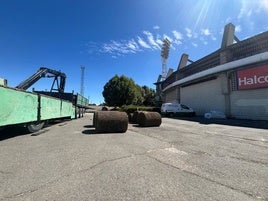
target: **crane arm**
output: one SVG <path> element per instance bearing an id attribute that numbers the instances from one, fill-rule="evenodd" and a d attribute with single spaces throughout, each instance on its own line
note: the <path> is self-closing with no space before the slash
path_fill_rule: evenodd
<path id="1" fill-rule="evenodd" d="M 54 81 L 53 84 L 54 86 L 55 81 L 58 81 L 58 76 L 60 79 L 60 83 L 58 86 L 58 92 L 64 92 L 65 86 L 66 75 L 63 73 L 59 71 L 53 70 L 45 67 L 41 67 L 37 72 L 24 81 L 19 84 L 16 88 L 26 90 L 30 87 L 40 79 L 43 77 L 50 77 L 54 77 Z M 53 87 L 52 85 L 51 92 L 53 88 Z M 49 75 L 46 74 L 51 74 Z"/>

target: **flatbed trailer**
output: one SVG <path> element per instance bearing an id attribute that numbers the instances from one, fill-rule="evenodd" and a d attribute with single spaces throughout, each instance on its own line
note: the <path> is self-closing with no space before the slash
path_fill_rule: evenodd
<path id="1" fill-rule="evenodd" d="M 45 95 L 59 99 L 61 99 L 67 101 L 72 102 L 72 103 L 75 107 L 75 118 L 78 118 L 83 117 L 84 114 L 86 109 L 88 108 L 88 103 L 89 105 L 88 99 L 81 95 L 82 94 L 76 93 L 59 93 L 55 92 L 37 91 L 33 91 L 36 93 L 40 94 Z"/>
<path id="2" fill-rule="evenodd" d="M 24 90 L 30 86 L 29 81 L 33 83 L 40 78 L 47 69 L 47 68 L 41 67 L 40 70 L 21 84 L 15 88 L 9 87 L 7 86 L 7 82 L 2 80 L 0 83 L 0 130 L 7 126 L 22 125 L 28 128 L 29 132 L 35 132 L 39 130 L 44 126 L 45 122 L 49 120 L 62 119 L 71 119 L 83 117 L 84 112 L 88 107 L 88 99 L 79 94 L 69 93 L 64 93 L 65 74 L 60 73 L 54 70 L 48 69 L 50 73 L 53 73 L 59 75 L 64 75 L 61 78 L 61 83 L 58 92 L 52 92 L 52 87 L 50 92 L 44 91 L 35 91 L 31 92 Z M 55 80 L 59 77 L 55 77 L 53 84 L 55 83 Z"/>

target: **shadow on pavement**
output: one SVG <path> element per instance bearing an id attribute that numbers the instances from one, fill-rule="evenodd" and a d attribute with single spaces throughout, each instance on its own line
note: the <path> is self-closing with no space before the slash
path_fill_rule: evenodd
<path id="1" fill-rule="evenodd" d="M 123 133 L 112 133 L 114 132 L 108 133 L 110 132 L 104 133 L 98 133 L 96 132 L 94 127 L 90 127 L 93 129 L 89 129 L 82 131 L 83 134 L 88 135 L 102 135 L 117 134 L 125 134 Z"/>
<path id="2" fill-rule="evenodd" d="M 234 126 L 251 128 L 264 129 L 268 129 L 268 121 L 262 120 L 250 120 L 232 119 L 207 119 L 201 116 L 197 116 L 193 117 L 174 117 L 173 119 L 183 120 L 197 122 L 201 124 L 214 124 L 225 125 Z"/>
<path id="3" fill-rule="evenodd" d="M 5 140 L 16 137 L 18 136 L 31 134 L 31 136 L 37 136 L 48 131 L 49 130 L 45 128 L 49 128 L 49 127 L 57 124 L 58 126 L 62 126 L 66 125 L 68 121 L 71 121 L 68 119 L 64 120 L 56 120 L 47 122 L 42 129 L 38 131 L 33 133 L 29 132 L 27 128 L 26 127 L 22 125 L 18 125 L 8 126 L 4 127 L 3 130 L 0 130 L 0 141 Z"/>
<path id="4" fill-rule="evenodd" d="M 88 135 L 97 134 L 94 128 L 90 129 L 84 130 L 81 132 L 86 135 Z"/>
<path id="5" fill-rule="evenodd" d="M 25 127 L 21 126 L 13 126 L 11 127 L 6 127 L 2 130 L 0 130 L 0 141 L 8 139 L 19 136 L 23 135 L 30 134 Z"/>

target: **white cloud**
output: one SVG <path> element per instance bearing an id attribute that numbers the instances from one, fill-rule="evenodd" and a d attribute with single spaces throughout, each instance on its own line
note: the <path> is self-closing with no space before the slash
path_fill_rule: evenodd
<path id="1" fill-rule="evenodd" d="M 261 3 L 261 7 L 265 10 L 268 10 L 268 1 L 266 0 L 261 0 L 260 5 Z"/>
<path id="2" fill-rule="evenodd" d="M 125 40 L 119 41 L 115 41 L 113 40 L 109 42 L 111 43 L 104 43 L 101 48 L 100 51 L 100 52 L 104 53 L 108 53 L 116 57 L 121 56 L 125 54 L 134 53 L 134 54 L 139 51 L 141 51 L 140 47 L 138 45 L 134 40 L 134 39 L 129 40 L 131 41 L 123 41 Z"/>
<path id="3" fill-rule="evenodd" d="M 188 38 L 191 38 L 192 37 L 192 33 L 191 29 L 187 28 L 185 28 L 186 34 Z"/>
<path id="4" fill-rule="evenodd" d="M 245 17 L 249 18 L 250 17 L 251 17 L 253 13 L 260 13 L 262 11 L 267 12 L 268 10 L 268 0 L 242 0 L 241 3 L 241 8 L 237 18 L 240 20 L 241 19 Z"/>
<path id="5" fill-rule="evenodd" d="M 157 25 L 152 28 L 156 30 L 160 29 L 161 28 Z"/>
<path id="6" fill-rule="evenodd" d="M 183 39 L 183 35 L 179 32 L 175 30 L 172 31 L 172 32 L 176 40 L 182 40 Z"/>
<path id="7" fill-rule="evenodd" d="M 138 45 L 134 40 L 135 39 L 130 40 L 126 45 L 126 47 L 135 52 L 140 50 L 139 46 Z"/>
<path id="8" fill-rule="evenodd" d="M 174 40 L 173 43 L 177 45 L 181 45 L 182 43 L 182 42 L 178 40 Z"/>
<path id="9" fill-rule="evenodd" d="M 140 46 L 145 47 L 143 48 L 151 49 L 151 48 L 142 38 L 138 36 L 137 39 L 138 37 L 138 42 Z"/>
<path id="10" fill-rule="evenodd" d="M 211 35 L 210 31 L 207 27 L 206 29 L 202 29 L 201 32 L 202 35 L 206 35 L 207 36 Z"/>
<path id="11" fill-rule="evenodd" d="M 148 31 L 143 31 L 143 33 L 147 36 L 147 40 L 148 40 L 150 45 L 151 45 L 152 48 L 157 49 L 161 49 L 157 42 L 155 40 L 152 33 Z"/>
<path id="12" fill-rule="evenodd" d="M 179 32 L 175 30 L 172 31 L 172 32 L 174 36 L 175 40 L 174 38 L 173 44 L 174 43 L 178 45 L 181 45 L 182 44 L 181 39 L 182 41 L 183 37 L 182 33 Z"/>
<path id="13" fill-rule="evenodd" d="M 174 36 L 174 40 L 173 43 L 177 45 L 181 45 L 182 44 L 181 39 L 182 41 L 183 37 L 182 33 L 179 32 L 175 30 L 172 31 L 172 32 Z M 174 48 L 175 50 L 175 47 Z"/>
<path id="14" fill-rule="evenodd" d="M 170 36 L 167 35 L 167 34 L 163 34 L 163 38 L 166 39 L 167 38 L 172 44 L 173 40 Z"/>
<path id="15" fill-rule="evenodd" d="M 192 44 L 194 47 L 198 47 L 198 45 L 197 44 L 192 42 Z"/>
<path id="16" fill-rule="evenodd" d="M 211 35 L 211 39 L 214 41 L 218 40 L 217 39 L 215 36 Z"/>
<path id="17" fill-rule="evenodd" d="M 235 32 L 239 32 L 238 33 L 242 31 L 241 25 L 239 25 L 235 27 Z"/>
<path id="18" fill-rule="evenodd" d="M 163 41 L 159 39 L 156 40 L 157 44 L 162 45 Z"/>
<path id="19" fill-rule="evenodd" d="M 182 42 L 185 37 L 187 42 L 188 38 L 195 42 L 188 42 L 191 46 L 196 48 L 201 45 L 208 45 L 210 41 L 216 40 L 216 38 L 209 29 L 202 29 L 200 35 L 190 29 L 186 27 L 184 34 L 184 36 L 182 32 L 175 30 L 173 30 L 169 33 L 165 33 L 162 35 L 159 33 L 153 33 L 147 30 L 136 36 L 128 40 L 112 40 L 108 42 L 100 44 L 93 42 L 88 42 L 85 46 L 89 49 L 88 52 L 90 55 L 95 53 L 100 54 L 106 54 L 114 58 L 118 58 L 130 54 L 135 54 L 142 51 L 160 51 L 162 47 L 163 41 L 166 38 L 171 42 L 170 49 L 175 50 L 179 47 L 181 48 L 186 46 L 182 46 Z M 242 27 L 238 28 L 239 29 Z"/>
<path id="20" fill-rule="evenodd" d="M 226 18 L 225 23 L 226 24 L 232 22 L 232 18 L 231 17 L 227 17 L 229 18 Z"/>

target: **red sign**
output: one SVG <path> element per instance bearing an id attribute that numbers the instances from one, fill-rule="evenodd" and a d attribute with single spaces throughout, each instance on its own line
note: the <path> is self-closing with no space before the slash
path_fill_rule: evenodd
<path id="1" fill-rule="evenodd" d="M 268 87 L 268 65 L 263 65 L 265 66 L 261 66 L 247 69 L 243 70 L 237 71 L 237 80 L 238 90 L 243 89 L 252 89 L 259 88 Z"/>

